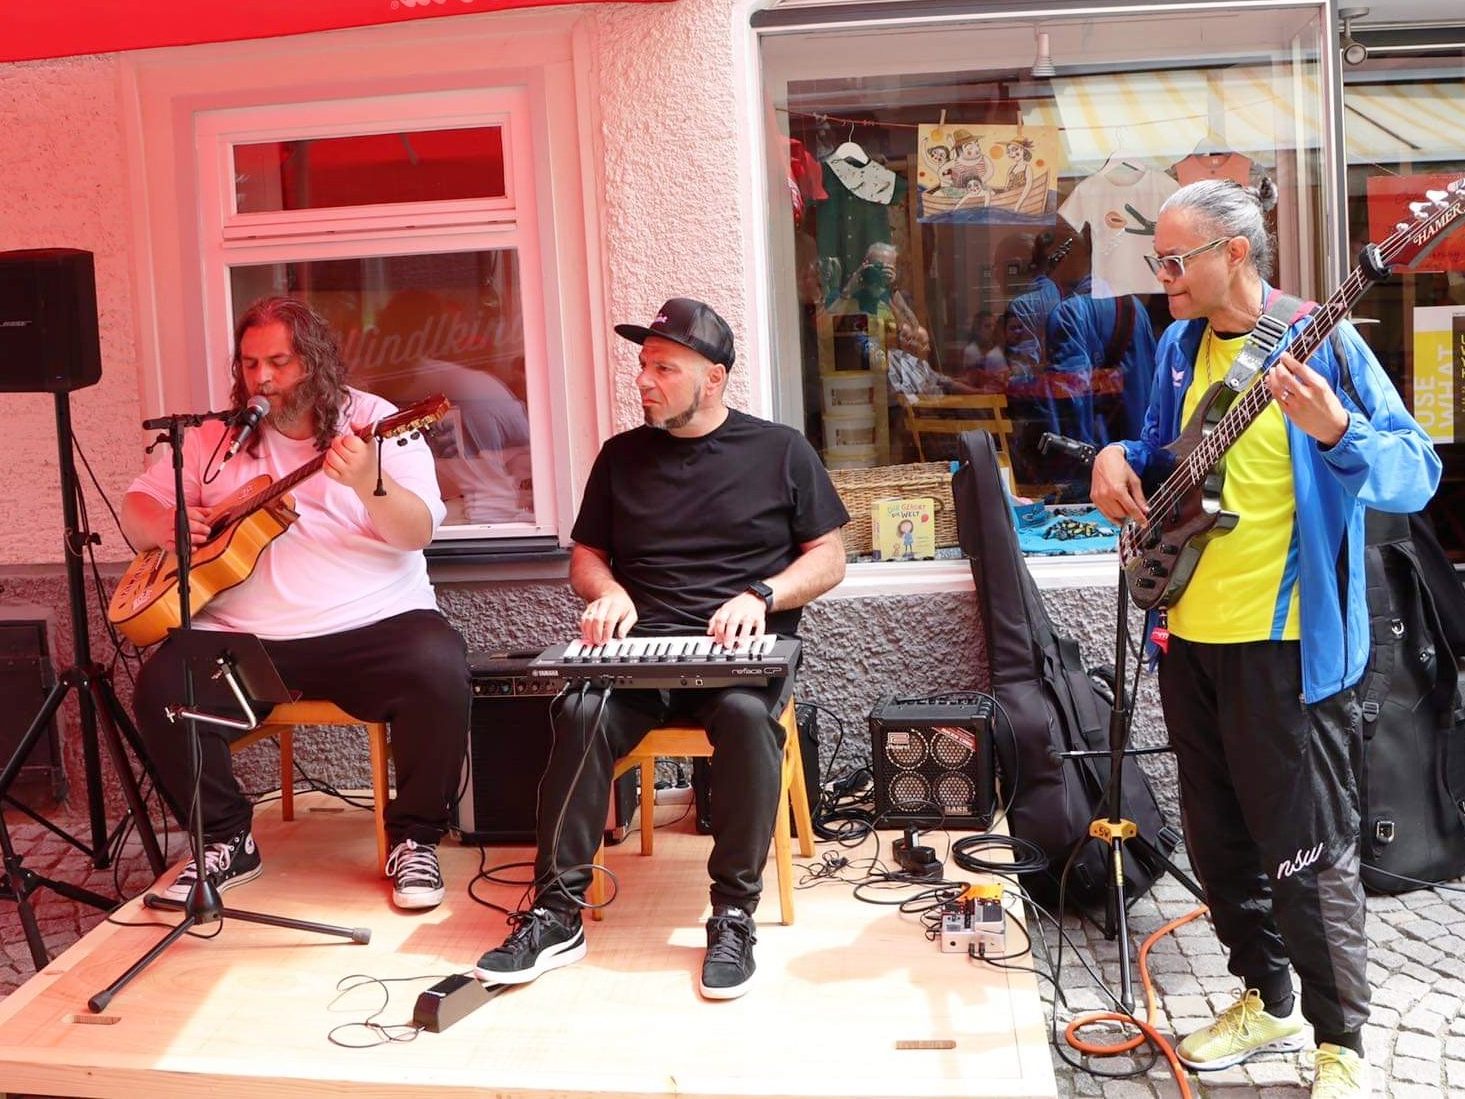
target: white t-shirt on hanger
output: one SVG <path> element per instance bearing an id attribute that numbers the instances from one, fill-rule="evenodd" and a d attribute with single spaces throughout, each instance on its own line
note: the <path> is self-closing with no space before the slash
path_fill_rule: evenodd
<path id="1" fill-rule="evenodd" d="M 1077 230 L 1090 225 L 1093 243 L 1093 296 L 1106 297 L 1160 292 L 1160 286 L 1143 259 L 1153 252 L 1154 228 L 1160 206 L 1179 186 L 1170 176 L 1125 159 L 1113 159 L 1094 175 L 1080 182 L 1060 207 L 1058 212 Z"/>

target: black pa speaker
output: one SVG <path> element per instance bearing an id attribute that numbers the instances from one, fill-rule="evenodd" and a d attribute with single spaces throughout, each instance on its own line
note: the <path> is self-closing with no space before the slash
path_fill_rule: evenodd
<path id="1" fill-rule="evenodd" d="M 954 694 L 902 700 L 889 696 L 881 698 L 869 715 L 869 724 L 876 824 L 880 828 L 899 828 L 910 824 L 987 830 L 992 824 L 996 799 L 993 705 L 988 695 Z"/>
<path id="2" fill-rule="evenodd" d="M 469 659 L 472 689 L 469 741 L 456 824 L 464 844 L 534 845 L 540 781 L 548 762 L 553 734 L 549 705 L 563 685 L 558 678 L 531 677 L 527 667 L 540 650 L 492 654 L 471 653 Z M 606 842 L 614 845 L 625 838 L 637 804 L 636 774 L 634 770 L 618 782 L 607 821 Z"/>
<path id="3" fill-rule="evenodd" d="M 92 252 L 73 249 L 40 249 L 0 253 L 0 392 L 66 392 L 98 383 L 101 375 L 97 306 Z"/>

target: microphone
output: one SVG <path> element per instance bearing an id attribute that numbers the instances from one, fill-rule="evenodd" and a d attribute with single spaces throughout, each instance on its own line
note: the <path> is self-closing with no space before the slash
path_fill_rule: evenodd
<path id="1" fill-rule="evenodd" d="M 1046 455 L 1051 449 L 1073 458 L 1086 465 L 1091 464 L 1097 452 L 1096 448 L 1090 444 L 1051 432 L 1044 432 L 1038 441 L 1038 450 Z"/>
<path id="2" fill-rule="evenodd" d="M 220 464 L 221 467 L 236 455 L 258 425 L 270 411 L 270 403 L 267 397 L 258 394 L 250 398 L 245 408 L 239 413 L 236 421 L 239 427 L 238 432 L 225 454 Z"/>

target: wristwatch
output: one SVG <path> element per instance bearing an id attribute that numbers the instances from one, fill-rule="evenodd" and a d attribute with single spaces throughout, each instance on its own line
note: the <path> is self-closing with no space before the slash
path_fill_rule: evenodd
<path id="1" fill-rule="evenodd" d="M 762 599 L 768 612 L 772 613 L 774 606 L 774 593 L 772 588 L 764 582 L 756 581 L 749 585 L 746 590 Z"/>

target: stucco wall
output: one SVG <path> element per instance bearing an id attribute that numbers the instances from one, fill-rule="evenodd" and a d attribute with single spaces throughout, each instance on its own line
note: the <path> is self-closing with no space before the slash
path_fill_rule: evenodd
<path id="1" fill-rule="evenodd" d="M 607 5 L 592 10 L 593 75 L 599 114 L 597 159 L 602 171 L 602 222 L 606 264 L 606 310 L 612 322 L 648 323 L 664 300 L 675 295 L 695 296 L 712 304 L 731 325 L 743 364 L 747 358 L 743 257 L 745 225 L 739 205 L 739 187 L 749 168 L 739 161 L 730 0 L 680 0 L 669 5 Z M 641 422 L 641 412 L 633 384 L 635 347 L 613 338 L 613 417 L 618 430 Z M 748 372 L 735 366 L 730 379 L 730 403 L 747 408 Z"/>
<path id="2" fill-rule="evenodd" d="M 75 436 L 107 494 L 116 500 L 142 462 L 135 444 L 140 419 L 131 267 L 134 261 L 129 190 L 115 57 L 92 57 L 0 65 L 0 128 L 6 150 L 0 158 L 0 250 L 65 247 L 94 252 L 103 371 L 101 384 L 73 392 L 70 402 Z M 0 563 L 59 562 L 64 559 L 54 399 L 46 394 L 0 394 L 0 409 L 6 425 L 6 490 L 0 492 Z M 89 483 L 94 525 L 104 538 L 97 555 L 106 560 L 130 556 Z"/>

